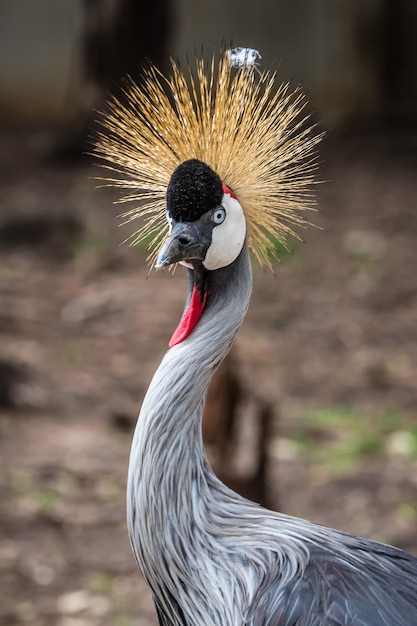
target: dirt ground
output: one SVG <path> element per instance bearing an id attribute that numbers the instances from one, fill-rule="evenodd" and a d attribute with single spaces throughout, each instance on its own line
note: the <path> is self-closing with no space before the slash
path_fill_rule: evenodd
<path id="1" fill-rule="evenodd" d="M 49 136 L 41 133 L 3 133 L 1 137 L 0 284 L 0 623 L 5 626 L 155 626 L 153 605 L 134 563 L 125 529 L 125 482 L 131 436 L 141 399 L 181 313 L 185 287 L 182 273 L 146 275 L 145 252 L 122 244 L 130 229 L 119 229 L 113 191 L 95 188 L 96 171 L 87 164 L 54 158 Z M 271 403 L 275 414 L 268 446 L 270 499 L 283 511 L 400 546 L 417 554 L 417 131 L 385 129 L 332 136 L 322 145 L 321 179 L 328 181 L 318 187 L 319 213 L 311 218 L 320 226 L 301 233 L 306 242 L 275 266 L 275 276 L 255 267 L 252 306 L 236 341 L 241 375 L 246 384 Z"/>

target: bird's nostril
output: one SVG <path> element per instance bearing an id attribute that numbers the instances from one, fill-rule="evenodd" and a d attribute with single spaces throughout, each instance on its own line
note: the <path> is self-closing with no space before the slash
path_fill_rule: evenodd
<path id="1" fill-rule="evenodd" d="M 190 239 L 188 237 L 184 236 L 180 236 L 178 239 L 179 244 L 184 247 L 190 243 Z"/>

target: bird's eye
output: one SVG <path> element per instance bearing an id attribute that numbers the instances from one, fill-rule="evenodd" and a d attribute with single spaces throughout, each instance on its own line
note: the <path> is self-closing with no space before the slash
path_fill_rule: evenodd
<path id="1" fill-rule="evenodd" d="M 212 218 L 213 222 L 217 225 L 222 223 L 223 222 L 224 222 L 226 216 L 226 212 L 224 208 L 222 207 L 218 207 L 220 208 L 216 208 L 213 214 Z"/>

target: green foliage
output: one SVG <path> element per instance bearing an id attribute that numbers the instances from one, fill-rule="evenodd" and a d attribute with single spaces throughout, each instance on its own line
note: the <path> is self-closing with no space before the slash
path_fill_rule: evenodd
<path id="1" fill-rule="evenodd" d="M 113 588 L 114 582 L 114 575 L 108 572 L 96 572 L 92 575 L 90 584 L 91 588 L 99 592 L 107 594 L 111 592 Z"/>
<path id="2" fill-rule="evenodd" d="M 164 239 L 164 233 L 158 229 L 149 232 L 149 233 L 139 236 L 141 237 L 136 239 L 134 235 L 130 241 L 133 245 L 148 252 L 152 249 L 156 248 L 157 249 L 161 246 Z"/>
<path id="3" fill-rule="evenodd" d="M 117 613 L 114 618 L 114 625 L 117 626 L 132 626 L 134 622 L 133 623 L 133 618 L 131 618 L 128 614 L 124 613 Z"/>
<path id="4" fill-rule="evenodd" d="M 41 488 L 36 492 L 35 491 L 35 496 L 39 509 L 46 513 L 54 510 L 57 504 L 59 499 L 58 494 L 54 489 L 47 487 Z"/>
<path id="5" fill-rule="evenodd" d="M 294 258 L 299 240 L 292 236 L 283 236 L 279 238 L 270 233 L 267 233 L 268 240 L 268 244 L 267 251 L 268 256 L 271 260 L 276 258 L 282 261 L 287 261 L 290 259 Z"/>
<path id="6" fill-rule="evenodd" d="M 268 232 L 268 256 L 272 258 L 276 258 L 282 261 L 290 257 L 294 256 L 296 250 L 297 242 L 297 238 L 289 236 L 280 238 L 276 237 Z"/>
<path id="7" fill-rule="evenodd" d="M 119 589 L 121 577 L 107 571 L 97 571 L 92 573 L 89 582 L 89 587 L 94 591 L 108 598 L 110 597 L 113 615 L 112 622 L 115 626 L 133 626 L 134 623 L 128 601 L 129 598 Z"/>
<path id="8" fill-rule="evenodd" d="M 417 521 L 417 502 L 413 501 L 407 501 L 399 504 L 396 512 L 397 516 L 402 520 L 407 523 L 409 522 L 413 522 Z"/>
<path id="9" fill-rule="evenodd" d="M 408 425 L 404 416 L 398 411 L 388 409 L 376 415 L 368 415 L 357 407 L 348 405 L 338 405 L 336 406 L 313 409 L 305 413 L 301 418 L 300 426 L 293 438 L 301 454 L 316 463 L 327 467 L 332 474 L 344 475 L 352 473 L 359 462 L 363 459 L 382 454 L 401 454 L 413 458 L 417 458 L 417 427 Z"/>
<path id="10" fill-rule="evenodd" d="M 110 249 L 110 239 L 108 231 L 98 229 L 96 230 L 87 230 L 84 234 L 76 243 L 73 251 L 75 256 L 91 254 L 93 253 L 99 255 Z"/>
<path id="11" fill-rule="evenodd" d="M 380 272 L 378 264 L 372 255 L 365 252 L 359 252 L 351 255 L 351 259 L 354 267 L 358 273 L 363 274 L 369 277 L 374 279 L 378 278 Z"/>
<path id="12" fill-rule="evenodd" d="M 77 367 L 83 362 L 85 355 L 85 349 L 83 344 L 81 340 L 70 339 L 65 342 L 62 348 L 62 360 L 68 365 L 73 367 Z"/>

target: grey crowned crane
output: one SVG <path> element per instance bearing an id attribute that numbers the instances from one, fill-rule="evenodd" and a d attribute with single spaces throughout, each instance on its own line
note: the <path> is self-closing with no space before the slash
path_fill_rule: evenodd
<path id="1" fill-rule="evenodd" d="M 213 372 L 227 353 L 249 305 L 252 281 L 249 247 L 261 263 L 268 263 L 271 237 L 284 238 L 294 225 L 305 223 L 303 210 L 311 208 L 311 185 L 314 181 L 315 147 L 320 138 L 305 122 L 303 96 L 297 89 L 293 94 L 287 85 L 276 86 L 276 74 L 258 70 L 254 63 L 236 63 L 236 52 L 227 52 L 208 64 L 197 58 L 195 69 L 184 72 L 174 61 L 167 79 L 151 65 L 145 72 L 143 86 L 127 84 L 124 104 L 113 99 L 98 141 L 97 152 L 118 175 L 110 183 L 128 189 L 139 207 L 126 214 L 128 219 L 140 217 L 145 221 L 135 240 L 156 233 L 151 254 L 157 268 L 181 263 L 188 273 L 188 293 L 184 314 L 146 393 L 133 439 L 128 475 L 127 510 L 129 537 L 139 567 L 151 590 L 161 626 L 417 626 L 417 559 L 399 549 L 265 509 L 237 495 L 218 480 L 207 462 L 201 435 L 201 418 L 206 392 Z"/>

